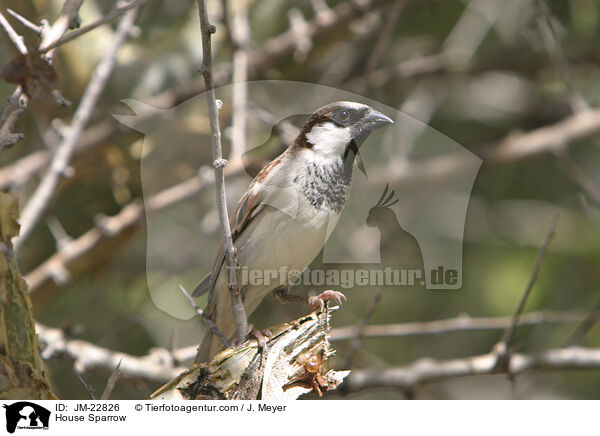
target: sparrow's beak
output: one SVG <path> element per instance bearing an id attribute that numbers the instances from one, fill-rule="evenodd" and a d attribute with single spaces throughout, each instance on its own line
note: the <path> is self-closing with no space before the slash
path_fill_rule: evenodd
<path id="1" fill-rule="evenodd" d="M 373 110 L 361 121 L 362 130 L 371 131 L 378 129 L 384 126 L 389 124 L 393 124 L 393 120 L 381 113 L 377 111 Z"/>

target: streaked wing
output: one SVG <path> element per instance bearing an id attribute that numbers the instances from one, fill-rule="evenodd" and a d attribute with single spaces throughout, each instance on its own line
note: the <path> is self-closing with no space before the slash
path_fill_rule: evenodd
<path id="1" fill-rule="evenodd" d="M 252 183 L 250 187 L 242 197 L 230 218 L 230 224 L 234 246 L 237 238 L 242 232 L 264 207 L 263 200 L 265 196 L 265 190 L 260 188 L 263 185 Z M 206 276 L 194 290 L 192 296 L 197 297 L 211 291 L 214 287 L 220 270 L 223 265 L 225 258 L 225 251 L 222 240 L 220 240 L 216 257 L 210 274 Z"/>

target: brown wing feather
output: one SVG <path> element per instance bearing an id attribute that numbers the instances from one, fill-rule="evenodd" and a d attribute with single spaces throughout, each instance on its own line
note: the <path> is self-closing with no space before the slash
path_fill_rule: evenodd
<path id="1" fill-rule="evenodd" d="M 255 216 L 259 213 L 263 206 L 261 202 L 264 197 L 264 192 L 252 193 L 254 184 L 252 184 L 249 190 L 244 194 L 230 218 L 230 225 L 232 232 L 232 239 L 235 245 L 237 238 L 248 225 Z M 196 297 L 211 291 L 214 287 L 220 270 L 225 260 L 225 252 L 222 239 L 218 245 L 216 257 L 210 274 L 206 276 L 193 291 L 192 296 Z"/>
<path id="2" fill-rule="evenodd" d="M 280 163 L 285 152 L 265 166 L 257 175 L 247 190 L 238 203 L 233 213 L 230 218 L 230 224 L 234 246 L 237 238 L 248 225 L 255 216 L 263 209 L 264 205 L 263 200 L 265 196 L 265 192 L 261 190 L 254 192 L 254 188 L 257 183 L 262 182 L 267 178 L 271 170 Z M 210 274 L 206 276 L 194 290 L 192 296 L 197 297 L 213 290 L 220 270 L 225 260 L 225 252 L 222 240 L 220 240 L 216 257 Z"/>

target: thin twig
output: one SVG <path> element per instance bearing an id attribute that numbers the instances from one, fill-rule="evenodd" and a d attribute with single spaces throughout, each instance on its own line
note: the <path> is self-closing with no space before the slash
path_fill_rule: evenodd
<path id="1" fill-rule="evenodd" d="M 221 341 L 225 348 L 229 347 L 229 342 L 225 336 L 218 328 L 212 319 L 198 306 L 193 298 L 189 294 L 180 283 L 179 288 L 188 301 L 195 311 L 206 323 L 208 327 L 212 334 L 216 335 Z"/>
<path id="2" fill-rule="evenodd" d="M 23 41 L 23 37 L 18 34 L 12 27 L 5 17 L 0 12 L 0 24 L 3 28 L 9 37 L 12 43 L 23 56 L 27 55 L 28 51 Z"/>
<path id="3" fill-rule="evenodd" d="M 205 81 L 206 95 L 209 115 L 215 174 L 216 196 L 222 239 L 225 250 L 226 267 L 228 272 L 228 284 L 231 297 L 232 310 L 237 329 L 237 337 L 242 342 L 248 331 L 248 322 L 239 287 L 236 280 L 237 268 L 237 261 L 233 244 L 227 208 L 224 178 L 224 167 L 226 163 L 222 156 L 221 136 L 218 117 L 218 108 L 214 89 L 212 72 L 211 36 L 216 30 L 215 26 L 209 23 L 206 2 L 202 0 L 197 0 L 202 38 L 203 62 L 201 69 Z"/>
<path id="4" fill-rule="evenodd" d="M 94 389 L 84 380 L 82 376 L 78 371 L 74 371 L 77 377 L 92 400 L 96 400 Z"/>
<path id="5" fill-rule="evenodd" d="M 101 396 L 100 400 L 108 400 L 110 397 L 113 391 L 120 374 L 119 370 L 122 362 L 122 360 L 120 360 L 116 367 L 115 367 L 108 380 L 105 388 Z"/>
<path id="6" fill-rule="evenodd" d="M 578 92 L 573 84 L 571 72 L 569 64 L 566 59 L 564 51 L 558 40 L 557 34 L 553 24 L 553 17 L 548 7 L 543 0 L 538 0 L 537 4 L 538 14 L 536 22 L 539 31 L 545 48 L 556 69 L 560 72 L 569 94 L 569 102 L 573 111 L 575 112 L 589 109 L 589 106 L 582 94 Z"/>
<path id="7" fill-rule="evenodd" d="M 35 225 L 48 205 L 60 179 L 69 165 L 71 157 L 86 124 L 91 117 L 96 107 L 96 103 L 113 70 L 117 53 L 120 47 L 130 33 L 137 15 L 137 9 L 129 12 L 120 22 L 113 40 L 95 70 L 88 84 L 70 125 L 66 131 L 65 135 L 54 156 L 47 172 L 23 210 L 21 217 L 21 232 L 19 237 L 15 242 L 15 249 L 18 249 L 31 233 Z"/>
<path id="8" fill-rule="evenodd" d="M 84 0 L 66 0 L 62 7 L 60 15 L 52 26 L 48 30 L 44 29 L 42 36 L 42 41 L 39 48 L 39 53 L 47 53 L 47 56 L 51 59 L 55 51 L 46 47 L 50 47 L 64 35 L 67 30 L 72 27 L 73 23 L 78 21 L 78 12 Z"/>
<path id="9" fill-rule="evenodd" d="M 12 16 L 18 20 L 26 27 L 38 34 L 42 34 L 42 26 L 37 25 L 18 13 L 13 10 L 9 8 L 7 8 L 7 12 Z"/>
<path id="10" fill-rule="evenodd" d="M 347 368 L 351 367 L 356 351 L 362 346 L 362 340 L 365 330 L 371 319 L 383 295 L 384 286 L 380 286 L 377 291 L 359 324 L 356 328 L 354 336 L 347 351 L 345 363 L 343 367 Z"/>
<path id="11" fill-rule="evenodd" d="M 402 10 L 406 4 L 406 0 L 396 0 L 396 2 L 392 8 L 391 12 L 387 16 L 387 21 L 384 26 L 379 35 L 379 37 L 372 52 L 367 61 L 363 75 L 367 77 L 372 73 L 379 62 L 389 42 L 399 18 Z"/>
<path id="12" fill-rule="evenodd" d="M 74 39 L 104 24 L 106 24 L 114 20 L 127 11 L 141 6 L 155 0 L 136 0 L 116 9 L 92 23 L 79 29 L 75 30 L 71 32 L 49 45 L 40 50 L 42 54 Z"/>
<path id="13" fill-rule="evenodd" d="M 600 318 L 592 315 L 600 310 L 600 303 L 595 306 L 594 311 L 589 314 L 572 334 L 563 342 L 563 346 L 567 347 L 570 346 L 579 345 L 584 337 L 591 329 L 597 322 Z"/>
<path id="14" fill-rule="evenodd" d="M 582 190 L 595 205 L 600 208 L 600 190 L 594 181 L 589 178 L 576 164 L 568 155 L 568 150 L 562 150 L 562 152 L 555 153 L 555 158 L 556 156 L 559 165 L 563 170 Z"/>
<path id="15" fill-rule="evenodd" d="M 538 251 L 535 263 L 525 290 L 520 300 L 510 325 L 505 331 L 501 340 L 495 347 L 498 357 L 498 363 L 499 367 L 508 367 L 508 360 L 510 357 L 512 339 L 527 301 L 536 282 L 545 254 L 550 243 L 556 232 L 560 214 L 556 214 L 552 220 L 548 232 L 544 241 Z"/>
<path id="16" fill-rule="evenodd" d="M 24 110 L 28 102 L 28 97 L 24 94 L 21 86 L 19 85 L 14 92 L 0 118 L 0 123 L 4 123 L 0 131 L 0 145 L 4 147 L 12 145 L 24 138 L 25 135 L 9 133 L 16 122 L 17 118 Z M 63 35 L 77 16 L 79 8 L 84 0 L 66 0 L 56 21 L 50 28 L 42 28 L 40 47 L 50 44 Z M 56 100 L 64 104 L 65 101 L 55 89 L 52 93 Z M 53 51 L 49 51 L 46 56 L 48 62 L 52 62 Z M 27 50 L 23 42 L 23 46 L 20 50 L 21 54 L 25 55 Z M 2 21 L 5 21 L 3 16 Z"/>

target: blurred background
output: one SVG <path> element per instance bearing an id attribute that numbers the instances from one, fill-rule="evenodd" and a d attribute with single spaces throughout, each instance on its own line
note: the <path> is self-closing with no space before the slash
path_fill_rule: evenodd
<path id="1" fill-rule="evenodd" d="M 600 172 L 599 127 L 560 124 L 600 105 L 600 4 L 594 0 L 550 1 L 524 0 L 390 0 L 386 1 L 262 0 L 244 2 L 208 1 L 211 20 L 218 28 L 213 38 L 213 67 L 217 87 L 247 80 L 286 80 L 320 85 L 361 96 L 419 121 L 395 137 L 407 158 L 388 167 L 377 192 L 391 179 L 396 192 L 418 192 L 434 184 L 442 185 L 465 173 L 450 160 L 428 167 L 430 156 L 420 156 L 419 165 L 411 165 L 415 152 L 436 131 L 483 159 L 470 199 L 464 225 L 462 289 L 429 291 L 420 286 L 397 288 L 359 287 L 343 290 L 349 301 L 334 315 L 333 327 L 434 321 L 464 315 L 475 317 L 512 317 L 534 269 L 536 255 L 558 211 L 561 216 L 524 311 L 582 312 L 565 323 L 539 323 L 518 328 L 512 343 L 520 353 L 533 353 L 574 344 L 600 348 L 600 329 L 586 314 L 600 307 Z M 198 98 L 190 109 L 173 116 L 173 109 L 202 92 L 202 50 L 196 3 L 190 0 L 154 0 L 141 8 L 129 38 L 121 45 L 112 72 L 77 143 L 67 176 L 61 179 L 46 211 L 19 248 L 19 266 L 31 289 L 35 319 L 42 325 L 61 329 L 67 337 L 82 339 L 103 348 L 141 356 L 158 347 L 171 350 L 197 344 L 205 327 L 197 317 L 182 319 L 158 309 L 148 289 L 159 289 L 163 298 L 181 300 L 178 283 L 190 289 L 210 270 L 218 230 L 213 194 L 204 165 L 212 162 L 204 100 Z M 73 106 L 59 108 L 48 94 L 31 100 L 13 129 L 25 138 L 0 154 L 0 188 L 19 196 L 22 209 L 35 190 L 61 140 L 61 127 L 68 126 L 93 72 L 117 33 L 118 18 L 58 47 L 53 58 L 57 87 Z M 377 399 L 600 398 L 600 371 L 531 372 L 512 379 L 502 374 L 443 380 L 404 390 L 379 388 L 350 393 L 345 398 Z M 500 339 L 504 329 L 488 329 L 365 339 L 353 351 L 350 340 L 335 341 L 334 368 L 373 369 L 401 366 L 425 358 L 445 360 L 488 353 Z M 284 118 L 280 110 L 286 98 L 305 98 L 297 92 L 270 106 L 268 99 L 247 108 L 253 113 L 245 140 L 235 139 L 233 90 L 222 93 L 221 123 L 225 157 L 251 156 L 256 169 L 283 150 L 287 128 L 302 124 L 303 116 L 295 117 L 269 133 Z M 46 361 L 54 391 L 60 398 L 85 399 L 89 396 L 73 371 L 73 359 L 59 354 Z M 406 250 L 406 234 L 394 231 L 394 220 L 382 231 L 381 262 L 419 265 L 418 250 Z M 52 23 L 60 13 L 62 2 L 55 0 L 0 0 L 2 15 L 8 7 L 37 24 L 44 19 Z M 279 304 L 269 295 L 250 318 L 259 328 L 300 317 L 306 308 Z M 123 375 L 111 398 L 128 399 L 147 397 L 161 382 Z M 83 27 L 115 9 L 115 2 L 85 0 L 78 12 Z M 249 182 L 254 169 L 236 170 L 234 164 L 227 179 L 231 209 Z M 101 392 L 110 371 L 95 369 L 81 374 L 87 383 Z M 18 54 L 6 34 L 0 33 L 0 58 L 5 66 Z M 0 98 L 9 99 L 15 88 L 5 67 L 0 82 Z M 35 47 L 40 38 L 10 16 L 11 25 Z M 146 261 L 150 228 L 154 248 L 161 252 L 160 265 Z M 140 124 L 119 122 L 113 115 L 141 116 Z M 549 127 L 549 139 L 526 134 Z M 162 126 L 158 134 L 143 135 L 149 124 Z M 293 292 L 304 295 L 314 289 L 298 286 Z M 262 144 L 258 155 L 245 152 Z M 262 130 L 251 123 L 261 119 Z"/>

